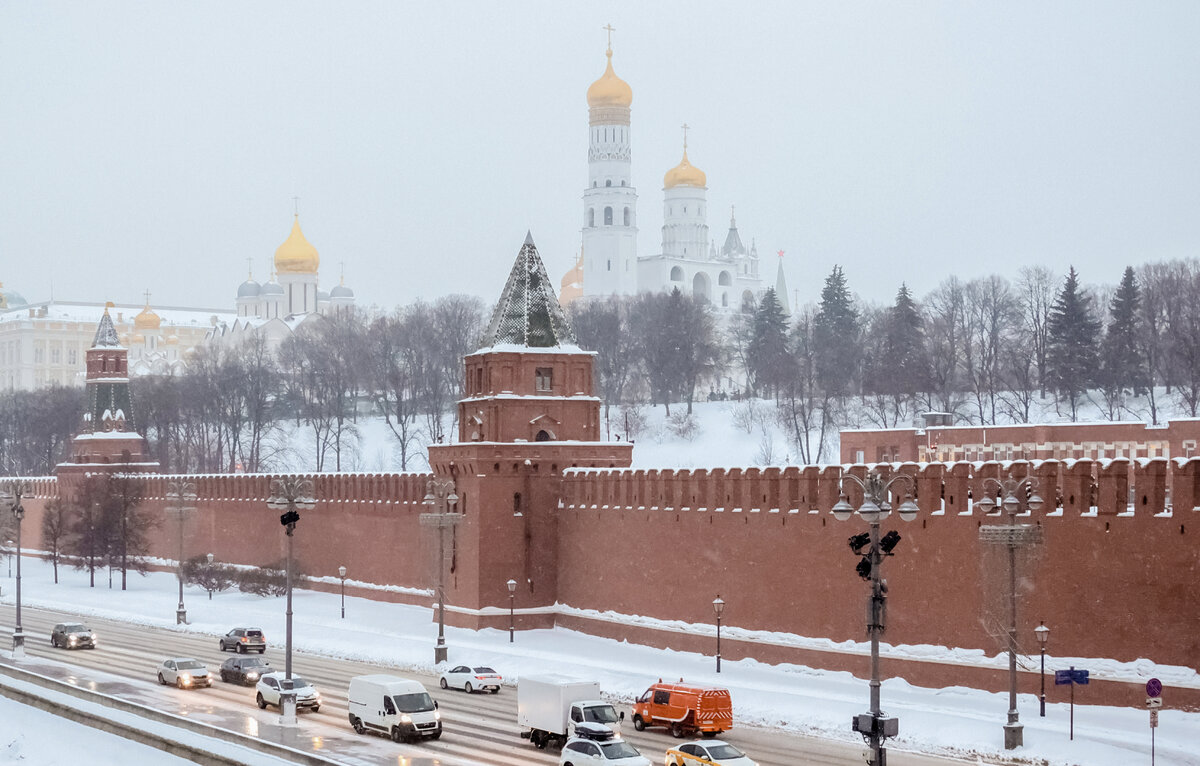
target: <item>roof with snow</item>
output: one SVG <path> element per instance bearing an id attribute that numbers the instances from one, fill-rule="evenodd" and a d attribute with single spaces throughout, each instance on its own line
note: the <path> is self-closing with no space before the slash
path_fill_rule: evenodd
<path id="1" fill-rule="evenodd" d="M 106 309 L 101 317 L 92 345 L 93 348 L 116 348 L 121 346 L 120 341 L 111 318 L 107 309 Z"/>
<path id="2" fill-rule="evenodd" d="M 483 342 L 484 347 L 506 344 L 535 348 L 548 348 L 575 344 L 575 337 L 558 300 L 531 235 L 527 233 L 525 241 L 521 248 L 493 315 Z"/>

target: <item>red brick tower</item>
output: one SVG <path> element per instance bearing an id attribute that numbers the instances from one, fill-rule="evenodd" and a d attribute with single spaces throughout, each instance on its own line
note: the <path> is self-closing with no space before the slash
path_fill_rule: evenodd
<path id="1" fill-rule="evenodd" d="M 459 443 L 429 447 L 431 468 L 440 478 L 454 478 L 462 517 L 452 534 L 445 559 L 449 623 L 472 627 L 507 627 L 509 602 L 508 579 L 518 582 L 515 598 L 518 627 L 535 627 L 553 624 L 552 608 L 557 599 L 558 553 L 557 519 L 562 469 L 573 467 L 628 467 L 633 453 L 630 443 L 600 442 L 600 400 L 593 395 L 593 353 L 579 349 L 530 235 L 526 237 L 493 315 L 482 348 L 465 358 L 465 398 L 459 402 Z"/>

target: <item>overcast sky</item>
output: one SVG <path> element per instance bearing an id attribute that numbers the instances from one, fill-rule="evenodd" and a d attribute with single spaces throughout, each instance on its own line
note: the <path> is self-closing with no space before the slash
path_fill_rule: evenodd
<path id="1" fill-rule="evenodd" d="M 256 279 L 267 278 L 271 256 L 288 234 L 295 195 L 306 235 L 321 254 L 321 286 L 336 285 L 341 264 L 361 303 L 388 306 L 456 291 L 495 300 L 528 228 L 556 282 L 579 249 L 587 147 L 586 87 L 604 71 L 605 23 L 614 25 L 615 71 L 632 86 L 633 176 L 639 195 L 639 254 L 659 253 L 663 173 L 679 161 L 682 122 L 690 124 L 689 158 L 707 173 L 711 233 L 723 241 L 733 203 L 744 240 L 755 238 L 768 276 L 780 248 L 801 303 L 814 301 L 832 265 L 842 264 L 852 289 L 871 301 L 890 301 L 902 279 L 921 297 L 947 276 L 1014 275 L 1022 264 L 1046 264 L 1061 272 L 1074 263 L 1086 283 L 1116 283 L 1125 265 L 1200 254 L 1200 2 L 1182 2 L 624 3 L 0 2 L 0 281 L 33 301 L 55 298 L 133 302 L 148 288 L 155 304 L 230 308 L 250 257 Z"/>

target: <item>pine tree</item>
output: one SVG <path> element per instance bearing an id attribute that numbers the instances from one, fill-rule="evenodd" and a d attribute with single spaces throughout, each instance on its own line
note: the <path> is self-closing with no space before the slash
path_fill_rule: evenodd
<path id="1" fill-rule="evenodd" d="M 1049 353 L 1048 357 L 1049 377 L 1061 400 L 1068 404 L 1072 421 L 1077 420 L 1080 399 L 1095 382 L 1099 365 L 1097 342 L 1101 326 L 1095 315 L 1091 296 L 1079 286 L 1077 273 L 1072 266 L 1051 310 L 1048 328 Z"/>
<path id="2" fill-rule="evenodd" d="M 1109 321 L 1102 350 L 1102 381 L 1106 390 L 1118 393 L 1131 389 L 1136 396 L 1146 389 L 1146 377 L 1139 339 L 1138 317 L 1140 309 L 1140 289 L 1132 267 L 1127 267 L 1109 306 Z"/>
<path id="3" fill-rule="evenodd" d="M 889 311 L 883 359 L 883 365 L 891 382 L 888 393 L 905 395 L 911 397 L 927 389 L 929 382 L 929 361 L 927 355 L 923 319 L 905 284 L 901 284 L 893 306 Z"/>
<path id="4" fill-rule="evenodd" d="M 817 380 L 823 391 L 833 396 L 843 396 L 856 388 L 859 359 L 858 345 L 860 333 L 859 317 L 849 293 L 844 274 L 840 266 L 835 266 L 826 279 L 818 312 L 814 319 L 813 338 Z"/>
<path id="5" fill-rule="evenodd" d="M 754 314 L 747 360 L 753 386 L 765 395 L 778 395 L 780 388 L 791 374 L 791 357 L 788 350 L 788 322 L 774 289 L 769 287 Z"/>

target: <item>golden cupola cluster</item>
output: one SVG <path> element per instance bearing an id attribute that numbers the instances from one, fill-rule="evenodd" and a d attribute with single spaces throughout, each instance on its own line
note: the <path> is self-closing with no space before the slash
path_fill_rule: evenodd
<path id="1" fill-rule="evenodd" d="M 612 51 L 611 47 L 606 50 L 607 62 L 605 71 L 601 77 L 590 85 L 587 91 L 587 99 L 589 107 L 595 108 L 604 107 L 617 107 L 630 108 L 633 98 L 631 86 L 616 75 L 612 65 Z"/>
<path id="2" fill-rule="evenodd" d="M 680 186 L 706 187 L 706 174 L 700 169 L 690 163 L 687 153 L 687 149 L 685 144 L 682 158 L 679 164 L 671 169 L 665 174 L 663 183 L 665 189 L 671 189 Z"/>
<path id="3" fill-rule="evenodd" d="M 293 227 L 287 239 L 276 251 L 274 257 L 275 270 L 280 273 L 303 274 L 316 274 L 319 266 L 319 256 L 316 248 L 311 245 L 304 236 L 299 225 L 297 215 L 294 219 Z"/>
<path id="4" fill-rule="evenodd" d="M 134 319 L 134 328 L 139 331 L 152 330 L 156 330 L 160 329 L 162 319 L 150 307 L 147 303 L 141 312 L 136 315 Z"/>

